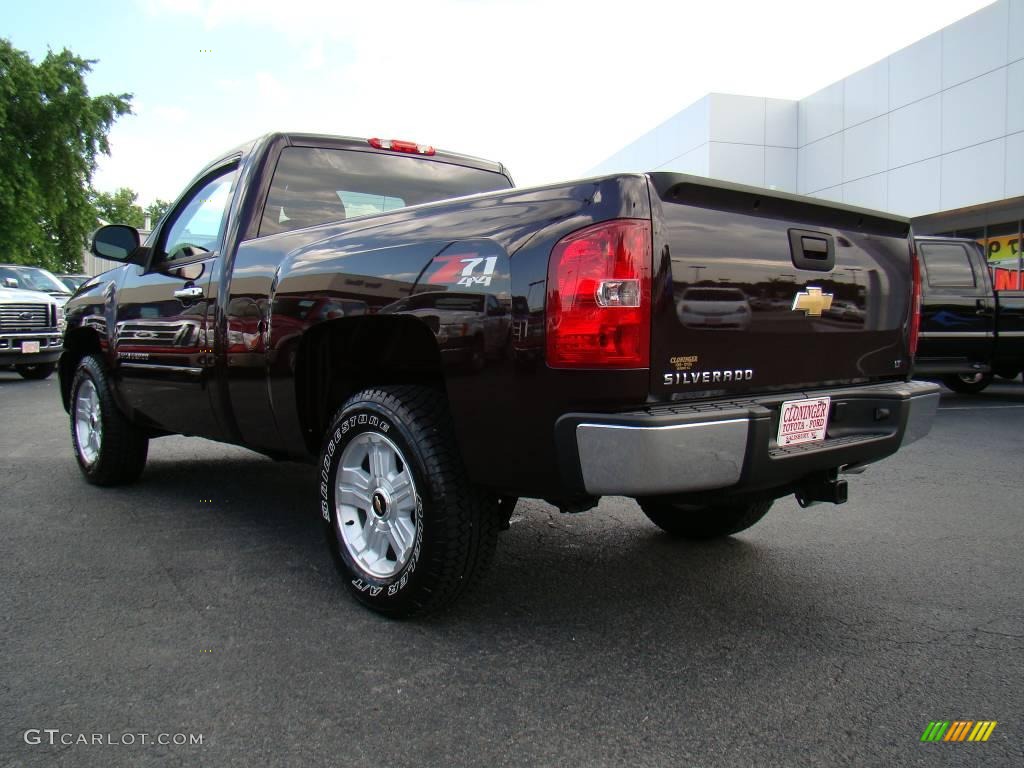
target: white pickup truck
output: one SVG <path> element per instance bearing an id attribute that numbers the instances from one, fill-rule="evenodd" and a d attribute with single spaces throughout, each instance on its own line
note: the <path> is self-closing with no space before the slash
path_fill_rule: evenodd
<path id="1" fill-rule="evenodd" d="M 53 373 L 62 350 L 62 335 L 64 323 L 64 311 L 60 303 L 51 296 L 41 292 L 0 286 L 0 368 L 13 366 L 21 376 L 27 379 L 45 379 Z"/>

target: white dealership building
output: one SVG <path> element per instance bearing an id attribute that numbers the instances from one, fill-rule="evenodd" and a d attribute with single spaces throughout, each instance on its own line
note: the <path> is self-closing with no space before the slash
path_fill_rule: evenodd
<path id="1" fill-rule="evenodd" d="M 1001 0 L 799 101 L 711 93 L 627 145 L 592 170 L 594 174 L 624 171 L 671 170 L 782 190 L 910 216 L 918 233 L 955 233 L 984 241 L 992 259 L 1014 258 L 1013 271 L 1020 271 L 1021 222 L 1024 217 L 1024 0 Z"/>

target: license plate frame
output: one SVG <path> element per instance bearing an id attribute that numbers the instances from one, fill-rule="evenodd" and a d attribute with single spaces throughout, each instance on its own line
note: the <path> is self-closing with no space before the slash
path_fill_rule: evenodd
<path id="1" fill-rule="evenodd" d="M 22 341 L 21 348 L 21 352 L 24 354 L 36 354 L 40 352 L 40 341 L 27 341 Z"/>
<path id="2" fill-rule="evenodd" d="M 831 406 L 831 397 L 807 398 L 782 402 L 779 413 L 779 423 L 776 440 L 779 447 L 786 447 L 809 443 L 819 443 L 825 440 Z"/>

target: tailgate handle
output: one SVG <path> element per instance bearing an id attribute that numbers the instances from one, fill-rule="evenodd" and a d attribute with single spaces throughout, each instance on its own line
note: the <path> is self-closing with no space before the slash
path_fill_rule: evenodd
<path id="1" fill-rule="evenodd" d="M 792 261 L 798 269 L 818 271 L 830 271 L 835 266 L 835 254 L 833 237 L 829 234 L 823 232 L 795 229 L 790 229 L 789 233 Z"/>

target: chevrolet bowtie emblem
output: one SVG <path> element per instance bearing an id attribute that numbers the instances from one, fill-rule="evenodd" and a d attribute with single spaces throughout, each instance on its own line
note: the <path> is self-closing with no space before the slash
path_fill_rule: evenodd
<path id="1" fill-rule="evenodd" d="M 808 286 L 806 291 L 798 292 L 794 298 L 792 311 L 803 310 L 807 316 L 821 316 L 823 311 L 830 309 L 833 299 L 832 294 L 823 293 L 821 288 L 817 287 Z"/>

